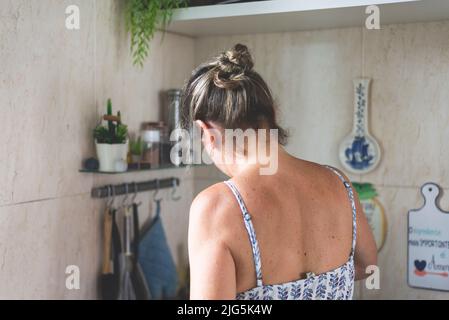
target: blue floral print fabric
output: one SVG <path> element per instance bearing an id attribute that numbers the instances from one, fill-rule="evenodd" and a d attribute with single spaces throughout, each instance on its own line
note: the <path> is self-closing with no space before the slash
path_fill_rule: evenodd
<path id="1" fill-rule="evenodd" d="M 343 183 L 347 191 L 352 210 L 352 244 L 350 256 L 347 262 L 339 267 L 328 272 L 317 275 L 311 272 L 307 273 L 307 278 L 280 284 L 270 285 L 263 283 L 260 251 L 255 232 L 250 215 L 242 198 L 237 188 L 231 180 L 225 181 L 225 184 L 229 187 L 236 198 L 242 212 L 244 223 L 249 236 L 254 260 L 257 286 L 249 290 L 237 294 L 236 299 L 239 300 L 351 300 L 353 295 L 355 271 L 354 268 L 354 253 L 356 241 L 356 209 L 352 187 L 337 170 L 329 166 L 325 166 L 337 175 Z"/>

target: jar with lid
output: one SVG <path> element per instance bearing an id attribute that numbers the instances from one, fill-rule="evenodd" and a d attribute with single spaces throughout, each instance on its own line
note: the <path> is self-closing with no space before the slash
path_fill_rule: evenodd
<path id="1" fill-rule="evenodd" d="M 170 133 L 174 130 L 180 128 L 181 128 L 181 96 L 182 90 L 178 89 L 171 89 L 167 91 L 168 101 L 168 117 L 167 119 L 168 129 Z"/>
<path id="2" fill-rule="evenodd" d="M 142 162 L 149 163 L 151 167 L 159 167 L 160 163 L 160 159 L 161 139 L 163 135 L 163 123 L 159 122 L 147 122 L 142 124 L 142 132 L 141 134 L 144 145 L 144 150 L 142 158 Z"/>

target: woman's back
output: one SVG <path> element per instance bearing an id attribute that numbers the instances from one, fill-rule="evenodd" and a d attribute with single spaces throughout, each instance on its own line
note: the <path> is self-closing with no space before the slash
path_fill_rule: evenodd
<path id="1" fill-rule="evenodd" d="M 338 176 L 329 169 L 313 163 L 287 157 L 287 159 L 280 159 L 278 171 L 274 176 L 260 176 L 257 172 L 235 177 L 232 182 L 243 200 L 249 214 L 260 251 L 260 262 L 264 285 L 281 284 L 307 278 L 307 273 L 318 275 L 335 269 L 346 264 L 350 259 L 353 236 L 353 212 L 348 191 Z M 249 237 L 235 236 L 230 239 L 229 247 L 236 263 L 236 274 L 237 292 L 243 292 L 256 287 L 254 256 Z M 243 228 L 242 209 L 235 199 L 231 211 L 233 216 L 240 216 Z M 239 233 L 247 234 L 247 230 L 240 228 Z M 227 196 L 233 199 L 232 188 Z"/>

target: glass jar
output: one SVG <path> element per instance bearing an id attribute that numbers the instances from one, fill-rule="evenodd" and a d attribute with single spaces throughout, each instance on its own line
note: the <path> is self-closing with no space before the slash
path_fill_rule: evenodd
<path id="1" fill-rule="evenodd" d="M 181 128 L 181 96 L 182 90 L 178 89 L 172 89 L 167 91 L 168 99 L 168 115 L 167 122 L 169 133 L 170 135 L 172 131 L 176 129 Z"/>
<path id="2" fill-rule="evenodd" d="M 141 135 L 144 145 L 144 149 L 142 158 L 142 162 L 150 164 L 150 167 L 159 167 L 160 163 L 160 157 L 161 135 L 161 122 L 147 122 L 142 124 L 142 131 Z"/>

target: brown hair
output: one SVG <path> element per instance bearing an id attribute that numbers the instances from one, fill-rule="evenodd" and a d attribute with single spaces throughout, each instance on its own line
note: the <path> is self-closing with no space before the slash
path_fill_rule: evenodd
<path id="1" fill-rule="evenodd" d="M 277 124 L 274 100 L 267 85 L 260 75 L 253 70 L 253 61 L 247 47 L 241 44 L 236 44 L 233 48 L 221 54 L 213 60 L 203 64 L 193 71 L 183 90 L 182 105 L 182 115 L 184 127 L 189 127 L 194 120 L 211 121 L 216 122 L 224 128 L 234 129 L 239 128 L 251 128 L 256 129 L 268 126 L 269 129 L 278 129 L 279 143 L 286 144 L 287 132 Z"/>

